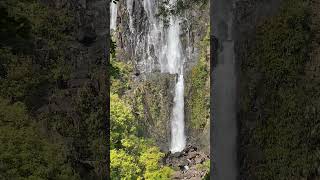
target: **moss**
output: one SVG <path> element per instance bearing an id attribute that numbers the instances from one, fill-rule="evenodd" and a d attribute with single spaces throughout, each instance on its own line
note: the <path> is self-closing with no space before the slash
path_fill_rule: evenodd
<path id="1" fill-rule="evenodd" d="M 172 107 L 172 103 L 169 103 L 173 101 L 172 93 L 170 93 L 174 86 L 174 75 L 166 74 L 152 74 L 148 79 L 148 80 L 140 84 L 137 93 L 134 98 L 140 98 L 140 100 L 135 100 L 141 104 L 136 104 L 135 107 L 140 107 L 140 113 L 143 113 L 140 116 L 141 120 L 140 123 L 141 133 L 143 136 L 150 137 L 154 138 L 157 142 L 161 144 L 160 146 L 164 146 L 168 141 L 168 134 L 169 132 L 168 127 L 170 120 L 170 114 Z"/>
<path id="2" fill-rule="evenodd" d="M 111 65 L 110 69 L 111 73 L 111 92 L 116 93 L 120 94 L 118 95 L 123 95 L 126 90 L 130 89 L 130 84 L 132 84 L 132 80 L 131 77 L 133 69 L 132 64 L 126 63 L 112 59 L 111 61 Z M 94 74 L 94 76 L 99 76 L 96 74 Z"/>
<path id="3" fill-rule="evenodd" d="M 200 48 L 201 54 L 197 65 L 192 68 L 189 74 L 187 74 L 186 81 L 187 88 L 186 89 L 187 94 L 186 103 L 186 107 L 190 112 L 190 122 L 191 122 L 190 126 L 195 130 L 199 130 L 204 129 L 209 120 L 209 114 L 210 104 L 209 99 L 210 95 L 209 84 L 209 75 L 210 77 L 209 68 L 209 59 L 207 53 L 207 49 L 209 46 L 209 33 L 205 37 L 200 43 Z M 208 31 L 209 32 L 209 28 Z"/>
<path id="4" fill-rule="evenodd" d="M 210 160 L 208 160 L 206 161 L 201 164 L 197 164 L 196 166 L 197 170 L 204 170 L 209 171 L 210 169 Z"/>
<path id="5" fill-rule="evenodd" d="M 258 179 L 291 179 L 310 178 L 315 176 L 320 160 L 318 155 L 319 149 L 318 144 L 320 136 L 311 133 L 315 126 L 319 127 L 319 123 L 318 118 L 308 109 L 318 109 L 319 94 L 316 89 L 320 89 L 319 85 L 311 80 L 312 78 L 305 75 L 305 65 L 309 58 L 310 31 L 309 24 L 309 11 L 307 1 L 293 0 L 285 0 L 279 14 L 273 17 L 258 27 L 256 39 L 256 45 L 251 48 L 248 52 L 252 52 L 247 61 L 242 63 L 241 67 L 243 74 L 242 81 L 247 82 L 246 89 L 246 93 L 241 95 L 242 103 L 241 107 L 242 121 L 242 133 L 252 134 L 242 145 L 242 149 L 245 153 L 247 164 L 242 164 L 242 168 L 246 168 L 245 174 L 249 175 Z M 260 158 L 258 158 L 247 151 L 248 147 L 256 147 L 261 154 Z M 255 126 L 250 130 L 247 119 L 254 119 Z"/>

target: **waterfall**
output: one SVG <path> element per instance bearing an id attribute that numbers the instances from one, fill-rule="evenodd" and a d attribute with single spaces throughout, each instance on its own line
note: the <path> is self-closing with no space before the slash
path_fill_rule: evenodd
<path id="1" fill-rule="evenodd" d="M 132 33 L 134 33 L 133 20 L 132 16 L 133 6 L 133 0 L 127 0 L 126 3 L 127 10 L 129 15 L 129 28 Z"/>
<path id="2" fill-rule="evenodd" d="M 116 30 L 117 13 L 117 11 L 118 5 L 112 2 L 111 3 L 110 8 L 111 14 L 110 25 L 110 29 L 112 30 Z"/>
<path id="3" fill-rule="evenodd" d="M 184 78 L 183 74 L 180 74 L 175 88 L 175 94 L 174 101 L 173 114 L 171 122 L 171 134 L 172 134 L 170 151 L 174 153 L 182 151 L 185 148 L 186 142 L 185 134 L 184 129 Z"/>
<path id="4" fill-rule="evenodd" d="M 126 0 L 126 9 L 128 13 L 129 19 L 128 25 L 131 33 L 130 37 L 131 45 L 133 49 L 133 58 L 138 62 L 137 67 L 142 74 L 152 73 L 155 71 L 159 71 L 162 73 L 167 73 L 175 75 L 177 79 L 175 87 L 174 98 L 171 120 L 171 134 L 170 151 L 174 153 L 182 151 L 186 145 L 184 117 L 184 65 L 186 58 L 184 52 L 189 50 L 183 48 L 180 39 L 180 24 L 182 20 L 179 16 L 169 15 L 169 22 L 168 26 L 165 26 L 161 19 L 156 15 L 158 12 L 158 7 L 161 2 L 156 0 L 144 0 L 142 3 L 147 21 L 142 22 L 146 25 L 144 29 L 139 29 L 136 24 L 133 24 L 133 20 L 137 17 L 133 17 L 133 1 L 140 3 L 134 0 Z M 168 8 L 176 3 L 176 0 L 170 0 Z M 136 22 L 141 22 L 141 19 L 137 19 Z"/>
<path id="5" fill-rule="evenodd" d="M 168 43 L 166 51 L 166 59 L 165 63 L 161 66 L 164 70 L 172 74 L 178 74 L 178 80 L 176 84 L 175 91 L 174 104 L 172 113 L 171 126 L 171 144 L 170 151 L 174 153 L 174 152 L 178 152 L 182 151 L 185 147 L 186 143 L 184 128 L 185 125 L 184 122 L 184 71 L 183 66 L 185 59 L 184 57 L 180 40 L 180 31 L 179 18 L 175 17 L 170 17 L 170 20 L 168 36 Z"/>

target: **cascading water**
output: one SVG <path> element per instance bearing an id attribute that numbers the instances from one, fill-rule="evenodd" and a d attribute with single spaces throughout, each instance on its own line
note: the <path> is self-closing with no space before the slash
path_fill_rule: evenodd
<path id="1" fill-rule="evenodd" d="M 182 151 L 185 147 L 186 143 L 184 128 L 185 124 L 184 123 L 184 75 L 184 71 L 183 67 L 185 59 L 184 57 L 180 40 L 180 31 L 179 18 L 171 16 L 170 19 L 169 29 L 168 36 L 168 43 L 166 51 L 166 59 L 165 63 L 161 65 L 162 70 L 167 71 L 172 74 L 178 74 L 178 80 L 175 89 L 174 106 L 172 111 L 173 115 L 171 121 L 171 144 L 170 151 L 174 153 L 174 152 L 178 152 Z M 171 2 L 174 3 L 176 2 Z"/>
<path id="2" fill-rule="evenodd" d="M 133 8 L 133 0 L 127 0 L 126 3 L 127 10 L 129 15 L 129 27 L 131 32 L 134 33 L 133 22 L 132 14 Z"/>
<path id="3" fill-rule="evenodd" d="M 137 66 L 142 73 L 151 73 L 158 70 L 162 73 L 176 74 L 177 82 L 175 87 L 174 102 L 171 120 L 171 141 L 170 150 L 172 153 L 181 151 L 185 148 L 186 144 L 184 117 L 184 64 L 186 60 L 180 38 L 180 22 L 182 21 L 180 17 L 172 15 L 169 16 L 169 23 L 167 27 L 156 15 L 160 1 L 150 0 L 144 0 L 143 3 L 144 10 L 147 18 L 147 28 L 139 31 L 133 24 L 132 10 L 133 9 L 132 5 L 134 0 L 127 0 L 126 4 L 129 17 L 129 28 L 134 38 L 133 43 L 135 59 L 140 60 Z M 170 0 L 168 8 L 176 4 L 176 0 Z"/>
<path id="4" fill-rule="evenodd" d="M 173 109 L 173 116 L 171 122 L 171 134 L 172 134 L 170 151 L 174 153 L 182 151 L 185 147 L 186 143 L 186 140 L 184 130 L 184 78 L 183 74 L 180 74 L 175 88 L 174 106 Z"/>
<path id="5" fill-rule="evenodd" d="M 116 4 L 112 2 L 110 6 L 111 17 L 110 22 L 110 29 L 112 30 L 116 30 L 116 25 L 117 15 L 117 11 L 118 7 L 117 4 Z"/>

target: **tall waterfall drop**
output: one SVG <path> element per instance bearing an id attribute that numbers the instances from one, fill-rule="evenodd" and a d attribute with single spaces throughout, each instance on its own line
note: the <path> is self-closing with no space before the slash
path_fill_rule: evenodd
<path id="1" fill-rule="evenodd" d="M 126 9 L 129 16 L 129 20 L 128 24 L 131 35 L 131 41 L 133 49 L 133 58 L 138 62 L 136 65 L 140 72 L 144 74 L 152 73 L 159 70 L 162 73 L 168 73 L 176 76 L 176 81 L 173 106 L 171 118 L 171 134 L 170 151 L 173 153 L 182 151 L 186 145 L 184 114 L 184 64 L 186 60 L 186 57 L 184 53 L 188 49 L 184 49 L 181 43 L 180 36 L 180 24 L 183 20 L 179 16 L 173 15 L 168 15 L 169 24 L 166 26 L 162 20 L 157 16 L 159 6 L 161 2 L 158 0 L 143 0 L 143 5 L 144 11 L 147 21 L 142 20 L 132 16 L 132 12 L 134 8 L 134 4 L 139 2 L 136 0 L 126 0 Z M 147 24 L 147 28 L 141 29 L 137 25 L 135 28 L 133 21 Z M 174 6 L 177 0 L 170 0 L 168 8 Z"/>
<path id="2" fill-rule="evenodd" d="M 174 153 L 174 152 L 178 152 L 182 151 L 185 147 L 186 143 L 186 139 L 184 129 L 185 128 L 184 119 L 184 71 L 183 67 L 184 63 L 184 57 L 180 40 L 180 30 L 179 19 L 176 17 L 170 17 L 170 21 L 168 37 L 168 46 L 166 54 L 167 56 L 167 65 L 165 69 L 170 73 L 178 75 L 178 78 L 175 89 L 174 105 L 172 113 L 171 126 L 171 144 L 170 151 Z M 171 2 L 174 3 L 176 2 Z"/>

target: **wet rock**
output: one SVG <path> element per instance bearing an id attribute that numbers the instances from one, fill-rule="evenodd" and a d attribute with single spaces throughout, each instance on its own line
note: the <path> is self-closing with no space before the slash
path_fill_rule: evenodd
<path id="1" fill-rule="evenodd" d="M 183 151 L 174 153 L 169 152 L 165 154 L 164 158 L 163 159 L 163 163 L 168 166 L 170 166 L 174 169 L 178 169 L 178 171 L 173 174 L 172 179 L 189 179 L 199 180 L 203 178 L 208 172 L 208 170 L 202 169 L 197 167 L 197 165 L 202 165 L 205 161 L 209 160 L 209 156 L 204 153 L 200 151 L 199 151 L 197 147 L 191 145 L 187 145 L 187 146 Z"/>
<path id="2" fill-rule="evenodd" d="M 173 157 L 177 158 L 181 157 L 182 153 L 180 152 L 175 152 L 177 153 L 173 153 L 172 156 L 175 156 Z"/>

